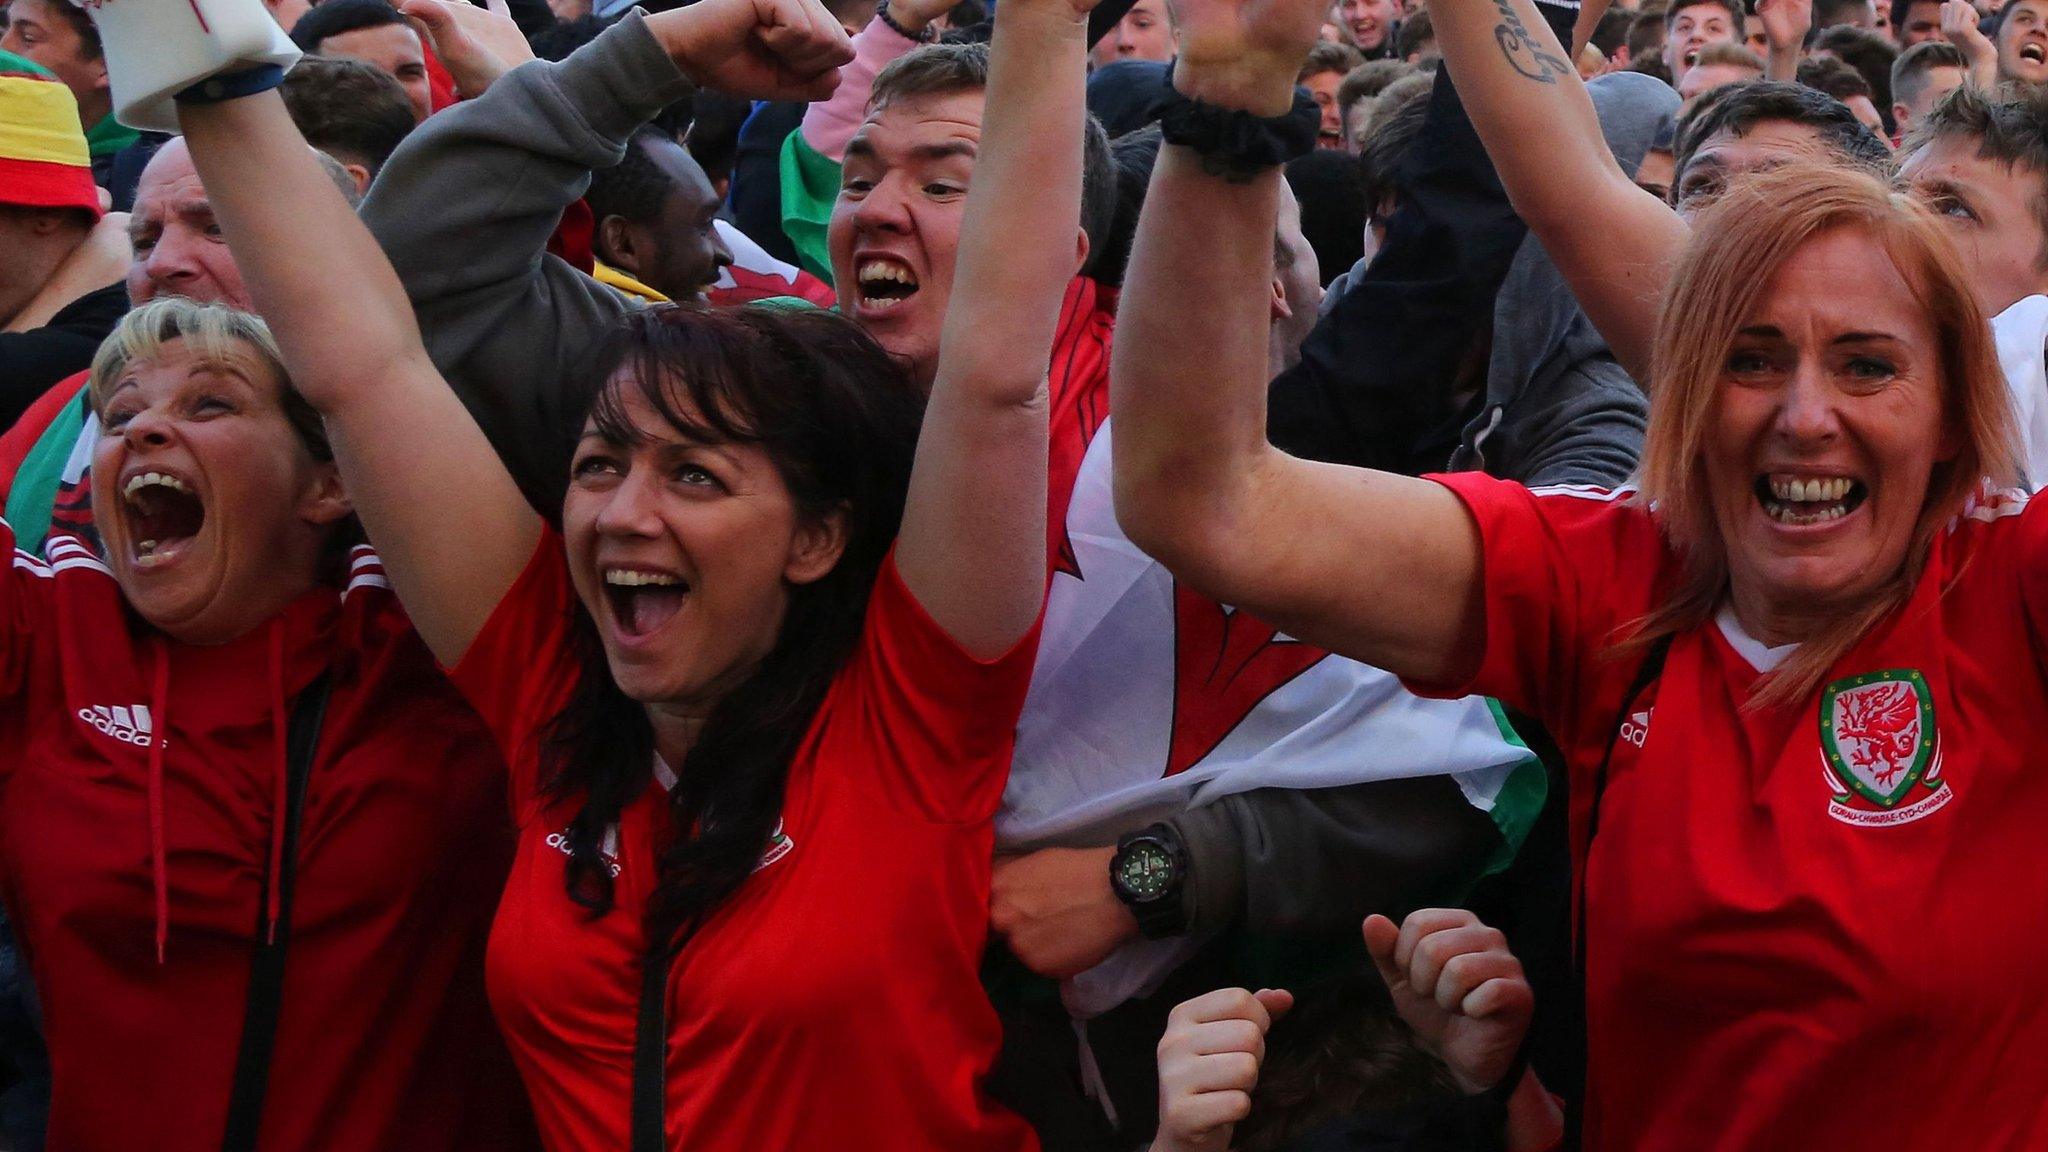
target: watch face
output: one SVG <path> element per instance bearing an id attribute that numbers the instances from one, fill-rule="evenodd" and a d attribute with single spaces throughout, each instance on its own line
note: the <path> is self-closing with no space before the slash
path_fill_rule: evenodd
<path id="1" fill-rule="evenodd" d="M 1133 900 L 1145 901 L 1157 898 L 1165 893 L 1173 880 L 1173 861 L 1164 847 L 1152 841 L 1134 841 L 1120 856 L 1117 863 L 1117 877 L 1120 885 Z"/>

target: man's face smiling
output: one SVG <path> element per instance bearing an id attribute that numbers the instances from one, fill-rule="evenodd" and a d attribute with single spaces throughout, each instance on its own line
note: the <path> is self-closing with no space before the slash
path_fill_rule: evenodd
<path id="1" fill-rule="evenodd" d="M 842 171 L 842 190 L 829 224 L 828 245 L 841 308 L 890 351 L 909 360 L 917 380 L 928 386 L 933 379 L 969 185 L 979 144 L 984 98 L 980 90 L 899 97 L 874 112 L 848 145 Z"/>
<path id="2" fill-rule="evenodd" d="M 2012 0 L 1999 27 L 1997 40 L 1999 77 L 2003 80 L 2029 85 L 2048 84 L 2048 0 Z"/>
<path id="3" fill-rule="evenodd" d="M 1393 0 L 1343 0 L 1339 13 L 1356 46 L 1363 52 L 1372 53 L 1382 48 L 1387 42 L 1395 15 Z"/>

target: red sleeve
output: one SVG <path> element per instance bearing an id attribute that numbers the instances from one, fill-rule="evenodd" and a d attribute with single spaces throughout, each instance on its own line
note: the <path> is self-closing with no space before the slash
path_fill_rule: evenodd
<path id="1" fill-rule="evenodd" d="M 2048 665 L 2048 499 L 2037 495 L 2026 500 L 2024 511 L 2019 513 L 2019 554 L 2013 563 L 2020 585 L 2020 596 L 2029 634 L 2037 659 Z"/>
<path id="2" fill-rule="evenodd" d="M 0 698 L 16 698 L 23 692 L 31 656 L 29 640 L 38 621 L 48 617 L 54 571 L 51 564 L 16 548 L 16 535 L 4 519 L 0 519 Z"/>
<path id="3" fill-rule="evenodd" d="M 1016 725 L 1032 673 L 1038 641 L 1038 626 L 1001 657 L 983 662 L 963 650 L 928 613 L 902 581 L 892 554 L 884 563 L 871 596 L 862 639 L 830 696 L 824 732 L 829 740 L 846 731 L 841 725 L 858 724 L 864 762 L 855 768 L 879 772 L 882 796 L 936 822 L 965 823 L 990 819 L 1000 800 L 1010 767 Z"/>
<path id="4" fill-rule="evenodd" d="M 1590 702 L 1582 698 L 1593 664 L 1631 624 L 1653 608 L 1671 562 L 1658 528 L 1630 491 L 1571 486 L 1531 489 L 1476 472 L 1429 476 L 1460 497 L 1480 531 L 1483 564 L 1485 645 L 1481 668 L 1467 684 L 1409 686 L 1419 694 L 1446 697 L 1483 694 L 1540 717 L 1560 739 L 1574 731 Z"/>
<path id="5" fill-rule="evenodd" d="M 541 782 L 540 741 L 547 727 L 567 701 L 581 671 L 568 642 L 575 601 L 560 537 L 551 529 L 544 531 L 528 566 L 494 610 L 486 624 L 449 676 L 491 730 L 511 771 L 510 792 L 514 815 L 522 824 L 528 819 Z"/>

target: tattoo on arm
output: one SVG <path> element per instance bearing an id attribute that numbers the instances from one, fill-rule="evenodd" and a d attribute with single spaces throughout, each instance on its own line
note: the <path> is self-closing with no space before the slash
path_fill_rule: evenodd
<path id="1" fill-rule="evenodd" d="M 1555 84 L 1557 76 L 1575 74 L 1576 70 L 1570 63 L 1537 47 L 1533 42 L 1525 25 L 1507 0 L 1494 0 L 1502 21 L 1495 27 L 1495 38 L 1508 64 L 1524 77 L 1546 84 Z"/>

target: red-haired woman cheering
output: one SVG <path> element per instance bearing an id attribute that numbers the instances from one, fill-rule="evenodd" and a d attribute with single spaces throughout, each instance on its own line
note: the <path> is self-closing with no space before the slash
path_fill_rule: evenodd
<path id="1" fill-rule="evenodd" d="M 1123 300 L 1114 370 L 1118 514 L 1133 538 L 1193 585 L 1302 637 L 1446 693 L 1484 692 L 1540 716 L 1568 759 L 1588 1002 L 1587 1146 L 1628 1150 L 1715 1147 L 2032 1147 L 2048 1143 L 2048 999 L 2031 993 L 2048 924 L 2048 871 L 2038 867 L 2039 819 L 2048 784 L 2035 761 L 2048 725 L 2048 509 L 1983 484 L 2013 476 L 2014 428 L 1986 323 L 1940 224 L 1867 176 L 1807 167 L 1737 185 L 1703 218 L 1663 307 L 1639 490 L 1530 490 L 1475 474 L 1420 480 L 1299 462 L 1264 440 L 1262 300 L 1242 286 L 1264 275 L 1277 181 L 1216 138 L 1168 146 L 1149 197 Z M 1322 7 L 1304 0 L 1188 0 L 1176 85 L 1192 100 L 1261 117 L 1283 108 Z M 1539 54 L 1520 59 L 1537 85 L 1551 65 Z M 1527 51 L 1504 23 L 1501 45 Z"/>

